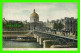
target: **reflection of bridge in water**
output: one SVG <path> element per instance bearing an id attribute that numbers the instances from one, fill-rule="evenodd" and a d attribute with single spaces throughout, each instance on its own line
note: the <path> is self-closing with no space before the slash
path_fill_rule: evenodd
<path id="1" fill-rule="evenodd" d="M 3 32 L 3 38 L 6 39 L 15 39 L 19 37 L 21 38 L 25 37 L 25 39 L 28 37 L 33 37 L 37 39 L 37 42 L 45 48 L 77 48 L 77 39 L 72 38 L 63 36 L 59 36 L 57 35 L 44 32 L 36 31 L 7 31 Z"/>

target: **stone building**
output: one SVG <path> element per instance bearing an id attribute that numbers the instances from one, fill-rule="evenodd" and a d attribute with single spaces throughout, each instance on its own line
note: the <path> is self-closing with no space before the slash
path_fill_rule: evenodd
<path id="1" fill-rule="evenodd" d="M 30 21 L 31 23 L 34 22 L 39 22 L 39 16 L 36 12 L 34 8 L 32 15 L 31 13 L 30 17 Z"/>
<path id="2" fill-rule="evenodd" d="M 70 17 L 66 17 L 63 19 L 61 19 L 61 23 L 62 22 L 64 26 L 63 30 L 68 31 L 70 31 L 72 34 L 77 36 L 77 19 L 74 19 L 74 17 L 68 18 Z"/>
<path id="3" fill-rule="evenodd" d="M 69 18 L 65 17 L 65 30 L 70 30 L 72 32 L 77 31 L 77 19 L 74 19 L 74 17 Z"/>
<path id="4" fill-rule="evenodd" d="M 42 29 L 44 25 L 43 22 L 39 22 L 39 16 L 36 12 L 34 8 L 32 15 L 31 13 L 30 17 L 30 21 L 28 27 L 29 30 L 38 30 Z"/>

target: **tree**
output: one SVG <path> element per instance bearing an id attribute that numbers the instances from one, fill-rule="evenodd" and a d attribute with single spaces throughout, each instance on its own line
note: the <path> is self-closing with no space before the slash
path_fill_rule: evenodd
<path id="1" fill-rule="evenodd" d="M 54 23 L 54 29 L 58 30 L 58 24 L 56 23 Z"/>
<path id="2" fill-rule="evenodd" d="M 54 29 L 59 30 L 60 30 L 65 26 L 61 23 L 54 23 Z"/>
<path id="3" fill-rule="evenodd" d="M 61 23 L 58 24 L 58 29 L 60 30 L 65 26 Z"/>
<path id="4" fill-rule="evenodd" d="M 23 28 L 23 23 L 18 21 L 10 21 L 5 24 L 5 28 L 8 30 L 17 30 Z"/>

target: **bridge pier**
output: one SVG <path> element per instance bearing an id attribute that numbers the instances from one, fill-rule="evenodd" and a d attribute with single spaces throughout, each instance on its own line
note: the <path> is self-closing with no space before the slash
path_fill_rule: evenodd
<path id="1" fill-rule="evenodd" d="M 39 40 L 39 44 L 42 45 L 43 45 L 43 41 L 45 40 L 49 40 L 51 38 L 45 37 L 40 37 Z"/>
<path id="2" fill-rule="evenodd" d="M 60 44 L 56 41 L 54 40 L 44 40 L 43 43 L 43 48 L 50 48 L 51 45 L 56 44 Z"/>
<path id="3" fill-rule="evenodd" d="M 37 42 L 39 42 L 39 36 L 37 36 Z"/>
<path id="4" fill-rule="evenodd" d="M 33 33 L 35 39 L 36 38 L 37 38 L 38 35 L 34 34 Z"/>

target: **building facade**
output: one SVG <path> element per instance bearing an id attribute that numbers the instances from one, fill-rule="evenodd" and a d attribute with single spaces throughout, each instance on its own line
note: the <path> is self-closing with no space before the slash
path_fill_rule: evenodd
<path id="1" fill-rule="evenodd" d="M 34 22 L 39 22 L 39 16 L 36 12 L 34 8 L 32 15 L 31 13 L 30 17 L 30 21 L 31 23 Z"/>
<path id="2" fill-rule="evenodd" d="M 38 30 L 42 29 L 44 24 L 42 23 L 44 22 L 39 22 L 39 16 L 36 12 L 34 8 L 32 15 L 31 13 L 30 17 L 30 21 L 28 26 L 29 30 Z"/>
<path id="3" fill-rule="evenodd" d="M 69 17 L 65 17 L 64 21 L 65 19 L 65 30 L 70 30 L 72 32 L 77 31 L 77 19 L 74 19 L 74 17 L 68 18 Z"/>

